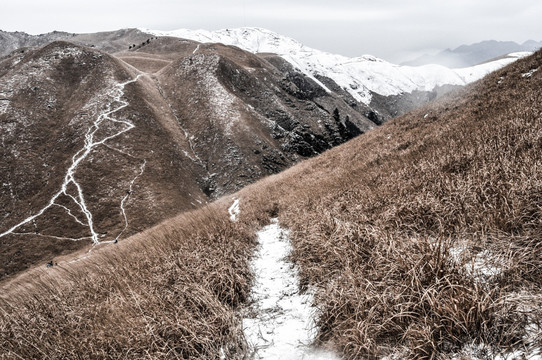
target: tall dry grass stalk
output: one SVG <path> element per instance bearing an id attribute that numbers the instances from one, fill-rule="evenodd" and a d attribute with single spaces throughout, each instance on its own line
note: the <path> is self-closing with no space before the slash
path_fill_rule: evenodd
<path id="1" fill-rule="evenodd" d="M 251 277 L 247 262 L 254 244 L 253 233 L 240 223 L 232 223 L 219 214 L 216 205 L 204 210 L 186 214 L 131 239 L 98 251 L 90 257 L 71 264 L 58 264 L 38 281 L 16 287 L 13 283 L 8 295 L 0 299 L 0 352 L 3 358 L 134 358 L 217 358 L 223 353 L 229 358 L 242 358 L 244 351 L 244 344 L 235 310 L 247 299 Z"/>

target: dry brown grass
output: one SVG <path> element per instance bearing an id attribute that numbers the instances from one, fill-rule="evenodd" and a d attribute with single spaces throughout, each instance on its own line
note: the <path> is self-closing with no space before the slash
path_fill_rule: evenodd
<path id="1" fill-rule="evenodd" d="M 190 213 L 114 246 L 107 247 L 87 258 L 72 264 L 61 264 L 51 269 L 40 280 L 16 289 L 11 285 L 10 294 L 0 301 L 0 347 L 3 358 L 94 358 L 218 358 L 221 350 L 230 358 L 242 357 L 244 344 L 235 310 L 247 297 L 251 276 L 246 262 L 253 245 L 253 233 L 239 223 L 232 223 L 218 213 L 222 208 L 215 206 L 207 210 Z"/>
<path id="2" fill-rule="evenodd" d="M 319 316 L 318 341 L 336 347 L 346 359 L 375 358 L 391 354 L 412 358 L 447 358 L 470 344 L 485 346 L 487 357 L 514 349 L 541 348 L 541 333 L 527 334 L 542 321 L 541 307 L 542 189 L 542 72 L 525 79 L 521 74 L 541 66 L 542 53 L 537 53 L 469 87 L 466 92 L 446 97 L 322 155 L 248 187 L 235 196 L 241 199 L 240 222 L 230 223 L 226 210 L 232 198 L 225 199 L 202 211 L 179 217 L 72 266 L 60 266 L 39 282 L 26 289 L 12 289 L 0 307 L 0 347 L 7 358 L 218 358 L 222 347 L 228 358 L 242 357 L 245 347 L 236 309 L 247 301 L 251 277 L 247 263 L 254 249 L 254 231 L 275 216 L 290 229 L 295 250 L 292 258 L 300 265 L 304 284 L 316 287 Z M 493 266 L 499 271 L 487 272 Z"/>
<path id="3" fill-rule="evenodd" d="M 305 282 L 319 288 L 317 302 L 320 312 L 319 341 L 333 343 L 349 358 L 370 358 L 398 352 L 402 357 L 437 358 L 449 356 L 468 344 L 483 344 L 496 354 L 510 350 L 540 348 L 542 336 L 528 333 L 542 319 L 537 305 L 541 300 L 542 196 L 542 74 L 537 72 L 530 78 L 521 77 L 523 73 L 539 67 L 542 62 L 542 53 L 538 53 L 486 78 L 458 95 L 454 94 L 388 124 L 322 156 L 295 167 L 275 178 L 246 189 L 248 194 L 243 214 L 261 221 L 267 212 L 276 212 L 292 231 L 296 260 L 301 267 Z M 483 274 L 496 266 L 495 274 Z M 247 213 L 246 208 L 255 207 L 254 213 Z"/>

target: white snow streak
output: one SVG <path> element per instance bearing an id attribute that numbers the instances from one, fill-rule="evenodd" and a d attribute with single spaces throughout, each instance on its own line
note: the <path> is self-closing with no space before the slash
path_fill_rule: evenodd
<path id="1" fill-rule="evenodd" d="M 195 144 L 193 140 L 193 136 L 187 131 L 185 127 L 183 127 L 182 122 L 177 115 L 170 102 L 167 102 L 170 112 L 176 120 L 179 127 L 183 132 L 188 143 L 190 150 L 192 151 L 193 157 L 186 151 L 183 150 L 183 153 L 193 162 L 198 164 L 204 168 L 206 168 L 206 165 L 197 154 L 195 148 L 196 150 Z M 156 85 L 161 96 L 165 99 L 166 97 L 162 88 L 159 81 L 154 77 L 152 77 Z M 199 44 L 195 51 L 199 48 Z"/>
<path id="2" fill-rule="evenodd" d="M 315 335 L 315 328 L 311 306 L 313 299 L 310 293 L 301 295 L 298 286 L 299 281 L 296 268 L 285 258 L 291 253 L 291 247 L 288 237 L 288 232 L 280 227 L 277 219 L 272 219 L 272 223 L 264 228 L 257 234 L 260 247 L 252 263 L 252 268 L 255 274 L 256 278 L 252 293 L 254 303 L 249 310 L 248 316 L 243 319 L 243 326 L 246 339 L 253 350 L 252 355 L 254 359 L 289 359 L 293 360 L 306 359 L 337 359 L 334 354 L 310 347 Z"/>
<path id="3" fill-rule="evenodd" d="M 57 206 L 63 208 L 68 214 L 68 215 L 72 217 L 75 221 L 84 226 L 86 226 L 86 224 L 80 220 L 79 219 L 78 217 L 73 214 L 72 213 L 70 209 L 63 205 L 54 203 L 53 206 Z M 74 198 L 72 197 L 71 197 L 72 199 Z"/>
<path id="4" fill-rule="evenodd" d="M 10 234 L 15 235 L 31 235 L 41 237 L 51 238 L 59 240 L 68 240 L 76 242 L 79 241 L 92 239 L 91 238 L 90 236 L 78 238 L 73 238 L 65 237 L 50 235 L 41 234 L 37 233 L 27 232 L 19 233 L 21 232 L 13 232 Z"/>
<path id="5" fill-rule="evenodd" d="M 527 77 L 528 78 L 532 76 L 538 69 L 533 69 L 529 71 L 525 73 L 524 73 L 521 75 L 523 79 L 524 78 Z"/>
<path id="6" fill-rule="evenodd" d="M 240 212 L 239 201 L 241 200 L 237 199 L 234 199 L 234 201 L 232 205 L 228 208 L 228 212 L 230 215 L 230 219 L 233 223 L 234 222 L 238 221 L 238 217 Z"/>
<path id="7" fill-rule="evenodd" d="M 85 134 L 84 146 L 72 157 L 72 162 L 65 175 L 64 180 L 59 191 L 53 195 L 48 204 L 35 214 L 28 217 L 16 225 L 0 234 L 0 238 L 9 234 L 21 234 L 13 232 L 17 229 L 41 216 L 45 211 L 54 206 L 60 206 L 65 208 L 70 216 L 75 218 L 78 223 L 88 226 L 90 237 L 94 244 L 100 244 L 97 233 L 94 227 L 93 216 L 91 212 L 88 208 L 85 200 L 82 187 L 75 179 L 75 173 L 80 163 L 88 157 L 95 148 L 135 127 L 130 121 L 116 119 L 111 116 L 129 105 L 129 103 L 121 99 L 124 94 L 124 90 L 125 86 L 138 80 L 141 74 L 133 79 L 116 85 L 114 89 L 110 91 L 109 95 L 113 96 L 113 99 L 105 111 L 101 112 Z M 122 129 L 100 140 L 95 139 L 95 135 L 101 127 L 106 121 L 109 121 L 126 125 Z M 79 208 L 85 217 L 86 223 L 76 217 L 65 207 L 55 202 L 62 195 L 70 197 Z M 48 235 L 42 235 L 49 237 L 73 240 L 78 241 L 86 238 L 75 239 Z M 68 186 L 74 185 L 76 189 L 75 195 L 69 193 Z M 121 103 L 116 108 L 110 109 L 116 103 Z"/>
<path id="8" fill-rule="evenodd" d="M 129 188 L 126 195 L 122 198 L 121 202 L 120 207 L 124 220 L 125 225 L 123 229 L 112 242 L 117 242 L 128 226 L 128 219 L 126 213 L 125 207 L 124 206 L 125 202 L 132 193 L 133 189 L 133 185 L 137 179 L 139 177 L 142 175 L 145 169 L 146 164 L 146 160 L 144 160 L 144 161 L 140 167 L 140 172 L 134 177 L 130 183 Z"/>

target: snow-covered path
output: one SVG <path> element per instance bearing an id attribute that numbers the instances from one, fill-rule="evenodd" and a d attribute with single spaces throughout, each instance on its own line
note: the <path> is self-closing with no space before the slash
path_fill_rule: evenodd
<path id="1" fill-rule="evenodd" d="M 311 306 L 313 299 L 311 293 L 301 294 L 298 286 L 299 280 L 296 268 L 286 259 L 292 250 L 288 236 L 288 232 L 280 227 L 277 219 L 272 219 L 272 223 L 264 228 L 258 233 L 259 249 L 252 263 L 252 268 L 256 277 L 255 284 L 252 290 L 252 295 L 254 303 L 248 310 L 247 315 L 243 320 L 243 326 L 246 339 L 252 349 L 252 355 L 254 359 L 285 359 L 298 360 L 302 359 L 329 360 L 338 359 L 333 353 L 316 349 L 311 346 L 315 335 L 314 312 Z"/>
<path id="2" fill-rule="evenodd" d="M 228 212 L 230 216 L 230 220 L 233 222 L 234 222 L 238 221 L 238 217 L 240 212 L 239 203 L 240 200 L 238 199 L 234 199 L 234 201 L 232 205 L 228 208 Z"/>
<path id="3" fill-rule="evenodd" d="M 113 97 L 106 110 L 100 113 L 85 134 L 84 146 L 76 153 L 72 156 L 72 162 L 65 175 L 64 180 L 60 188 L 51 198 L 47 205 L 45 206 L 35 214 L 28 217 L 16 225 L 0 234 L 0 238 L 10 234 L 24 235 L 26 233 L 17 233 L 15 230 L 43 215 L 45 211 L 54 206 L 58 206 L 64 209 L 68 215 L 74 218 L 80 224 L 87 226 L 90 233 L 90 237 L 77 238 L 59 237 L 50 235 L 36 234 L 42 236 L 77 241 L 91 238 L 94 244 L 98 244 L 102 243 L 98 238 L 98 234 L 95 229 L 93 221 L 93 216 L 86 203 L 82 187 L 75 179 L 75 172 L 82 161 L 86 159 L 97 146 L 105 145 L 105 142 L 118 136 L 132 129 L 136 126 L 129 121 L 114 118 L 112 115 L 121 110 L 130 104 L 126 101 L 122 100 L 125 86 L 138 80 L 142 74 L 138 74 L 134 79 L 116 85 L 108 94 Z M 114 133 L 99 140 L 94 137 L 106 121 L 114 122 L 124 125 L 121 129 Z M 85 217 L 84 221 L 78 218 L 65 206 L 55 202 L 62 195 L 69 197 Z M 127 220 L 123 205 L 126 197 L 121 201 L 121 210 L 127 226 Z M 130 184 L 130 191 L 135 179 L 140 176 L 144 169 L 144 164 L 140 172 Z M 68 188 L 72 184 L 75 188 L 75 194 L 70 193 Z"/>

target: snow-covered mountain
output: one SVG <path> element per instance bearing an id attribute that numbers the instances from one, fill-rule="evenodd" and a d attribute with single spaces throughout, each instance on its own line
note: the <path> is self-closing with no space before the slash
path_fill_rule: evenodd
<path id="1" fill-rule="evenodd" d="M 416 67 L 396 65 L 370 55 L 366 55 L 354 58 L 350 58 L 340 55 L 332 54 L 308 47 L 295 40 L 261 28 L 239 28 L 213 31 L 183 29 L 172 31 L 161 31 L 145 29 L 138 30 L 156 36 L 167 36 L 183 38 L 205 43 L 221 43 L 235 46 L 254 53 L 274 53 L 279 55 L 330 92 L 322 80 L 322 77 L 330 78 L 346 91 L 356 100 L 365 104 L 370 104 L 374 93 L 386 96 L 397 95 L 417 91 L 432 91 L 435 87 L 447 85 L 465 85 L 481 78 L 489 73 L 513 62 L 519 58 L 531 54 L 527 52 L 518 52 L 501 59 L 470 67 L 458 69 L 452 69 L 439 65 L 428 65 Z"/>

